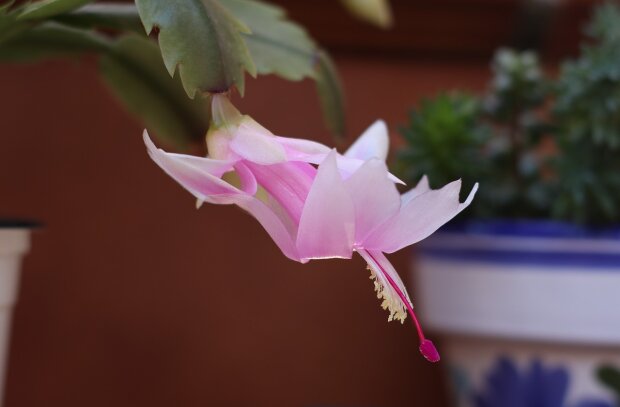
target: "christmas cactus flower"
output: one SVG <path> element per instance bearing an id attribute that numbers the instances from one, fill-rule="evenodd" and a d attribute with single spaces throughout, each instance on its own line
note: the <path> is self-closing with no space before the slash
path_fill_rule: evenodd
<path id="1" fill-rule="evenodd" d="M 379 121 L 372 126 L 342 155 L 322 144 L 307 140 L 275 136 L 248 116 L 241 115 L 224 96 L 215 96 L 213 102 L 213 124 L 207 135 L 208 157 L 201 157 L 168 153 L 156 148 L 145 133 L 145 141 L 150 156 L 161 168 L 197 198 L 199 203 L 236 204 L 256 218 L 287 257 L 303 263 L 313 259 L 351 258 L 355 251 L 366 260 L 383 308 L 389 311 L 389 319 L 403 322 L 409 312 L 418 331 L 421 352 L 429 361 L 439 361 L 439 356 L 431 341 L 426 339 L 415 315 L 412 303 L 400 278 L 384 254 L 393 252 L 422 240 L 469 205 L 475 193 L 475 188 L 464 203 L 459 203 L 460 181 L 456 181 L 438 190 L 431 190 L 425 178 L 413 189 L 401 196 L 395 185 L 398 181 L 388 170 L 384 162 L 388 151 L 388 136 L 385 124 Z"/>
<path id="2" fill-rule="evenodd" d="M 390 312 L 388 319 L 404 322 L 408 312 L 417 330 L 420 341 L 420 351 L 428 360 L 435 362 L 439 360 L 439 356 L 432 342 L 426 339 L 414 312 L 412 303 L 402 281 L 383 253 L 392 253 L 427 237 L 470 204 L 477 190 L 477 184 L 463 204 L 459 202 L 461 182 L 456 181 L 438 190 L 431 190 L 425 177 L 415 188 L 400 196 L 383 160 L 376 158 L 369 159 L 349 177 L 344 179 L 337 167 L 336 152 L 331 152 L 320 166 L 305 203 L 298 230 L 296 245 L 302 260 L 338 257 L 350 258 L 353 252 L 359 253 L 367 262 L 378 298 L 382 300 L 382 307 Z"/>
<path id="3" fill-rule="evenodd" d="M 317 171 L 315 166 L 324 160 L 331 151 L 329 147 L 314 141 L 276 136 L 248 116 L 240 113 L 224 95 L 214 95 L 212 102 L 212 125 L 206 136 L 209 155 L 205 157 L 168 153 L 156 148 L 145 130 L 144 139 L 150 156 L 161 168 L 197 198 L 199 207 L 203 202 L 219 204 L 235 204 L 247 211 L 259 221 L 286 256 L 297 261 L 302 261 L 288 233 L 283 233 L 299 223 L 303 206 Z M 383 122 L 377 122 L 366 131 L 344 156 L 339 155 L 337 159 L 339 171 L 346 177 L 362 166 L 365 158 L 377 150 L 383 157 L 387 156 L 387 131 Z M 226 179 L 236 178 L 238 182 L 229 182 L 223 179 L 226 173 Z M 400 181 L 390 174 L 391 180 Z"/>

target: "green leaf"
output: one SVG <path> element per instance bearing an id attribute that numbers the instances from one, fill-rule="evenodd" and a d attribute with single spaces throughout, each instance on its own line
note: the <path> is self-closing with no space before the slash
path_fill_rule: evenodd
<path id="1" fill-rule="evenodd" d="M 51 22 L 47 22 L 14 35 L 0 44 L 0 61 L 29 61 L 44 58 L 80 54 L 86 52 L 106 52 L 109 46 L 109 41 L 103 36 L 91 31 L 72 28 Z"/>
<path id="2" fill-rule="evenodd" d="M 620 400 L 620 369 L 610 366 L 602 366 L 598 368 L 597 373 L 598 378 L 601 383 L 614 392 L 616 397 Z"/>
<path id="3" fill-rule="evenodd" d="M 325 51 L 319 51 L 318 55 L 317 66 L 314 76 L 324 118 L 330 131 L 339 136 L 344 136 L 346 130 L 344 106 L 344 98 L 338 75 L 334 65 Z"/>
<path id="4" fill-rule="evenodd" d="M 393 22 L 390 6 L 388 0 L 341 0 L 342 2 L 352 14 L 362 20 L 382 28 L 387 28 L 391 27 Z"/>
<path id="5" fill-rule="evenodd" d="M 14 2 L 14 0 L 9 1 L 9 2 L 2 5 L 0 5 L 0 13 L 3 13 L 8 12 L 9 8 L 10 8 L 13 6 Z"/>
<path id="6" fill-rule="evenodd" d="M 149 35 L 156 27 L 159 31 L 159 44 L 164 61 L 169 73 L 173 75 L 177 68 L 187 94 L 192 98 L 198 92 L 218 93 L 228 91 L 232 86 L 236 86 L 242 95 L 244 91 L 244 71 L 256 76 L 256 69 L 242 35 L 249 32 L 248 28 L 231 14 L 216 0 L 176 0 L 172 8 L 170 0 L 136 0 L 140 17 Z"/>
<path id="7" fill-rule="evenodd" d="M 44 19 L 71 11 L 91 2 L 92 0 L 43 0 L 25 5 L 18 18 L 22 20 L 27 20 Z"/>
<path id="8" fill-rule="evenodd" d="M 259 74 L 276 74 L 286 79 L 296 81 L 313 75 L 314 69 L 314 61 L 317 50 L 317 46 L 302 27 L 287 20 L 284 10 L 278 7 L 257 1 L 247 0 L 221 0 L 222 4 L 236 17 L 250 28 L 251 34 L 245 34 L 246 42 Z"/>
<path id="9" fill-rule="evenodd" d="M 7 40 L 16 35 L 29 28 L 30 23 L 22 21 L 18 21 L 17 17 L 20 11 L 15 9 L 10 9 L 14 2 L 12 1 L 7 4 L 0 6 L 0 43 Z"/>
<path id="10" fill-rule="evenodd" d="M 209 117 L 209 108 L 205 100 L 200 98 L 193 100 L 188 99 L 178 78 L 171 79 L 163 64 L 162 58 L 156 43 L 146 38 L 134 34 L 122 38 L 113 45 L 112 51 L 100 59 L 100 71 L 104 80 L 128 111 L 141 119 L 149 130 L 163 142 L 182 148 L 203 138 L 208 127 Z"/>
<path id="11" fill-rule="evenodd" d="M 315 43 L 301 27 L 285 19 L 285 13 L 281 8 L 258 1 L 248 0 L 221 0 L 223 5 L 228 8 L 233 15 L 246 24 L 251 30 L 251 34 L 245 35 L 248 47 L 260 74 L 275 74 L 288 80 L 300 80 L 308 76 L 315 80 L 325 120 L 329 129 L 338 136 L 343 136 L 345 131 L 345 120 L 342 89 L 335 67 L 325 52 L 318 49 Z"/>
<path id="12" fill-rule="evenodd" d="M 139 16 L 136 6 L 133 4 L 109 3 L 98 3 L 85 6 L 67 14 L 63 14 L 55 17 L 54 20 L 73 27 L 86 28 L 101 28 L 119 31 L 133 31 L 137 33 L 144 33 L 144 29 Z"/>

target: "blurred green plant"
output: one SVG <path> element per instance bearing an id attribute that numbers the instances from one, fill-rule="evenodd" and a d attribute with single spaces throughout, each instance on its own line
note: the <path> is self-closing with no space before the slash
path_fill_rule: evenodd
<path id="1" fill-rule="evenodd" d="M 433 100 L 422 100 L 418 109 L 410 113 L 409 126 L 402 128 L 402 133 L 409 147 L 400 151 L 396 171 L 406 179 L 415 181 L 426 174 L 435 186 L 444 185 L 456 178 L 463 177 L 466 183 L 463 191 L 469 191 L 476 179 L 483 177 L 487 170 L 482 166 L 472 166 L 472 162 L 480 161 L 481 156 L 486 154 L 483 150 L 491 135 L 491 129 L 477 121 L 483 104 L 474 96 L 463 93 L 440 94 Z"/>
<path id="2" fill-rule="evenodd" d="M 338 135 L 344 135 L 345 129 L 343 94 L 337 73 L 326 52 L 317 45 L 302 27 L 288 20 L 283 9 L 262 1 L 250 0 L 135 0 L 135 4 L 105 3 L 90 4 L 94 0 L 43 0 L 17 3 L 13 0 L 0 6 L 0 62 L 25 62 L 49 58 L 94 54 L 98 56 L 102 78 L 128 110 L 139 117 L 158 137 L 181 148 L 202 140 L 209 123 L 209 94 L 236 90 L 243 96 L 246 71 L 250 76 L 273 74 L 295 82 L 307 78 L 314 80 L 328 128 Z M 383 0 L 383 12 L 390 12 Z"/>
<path id="3" fill-rule="evenodd" d="M 555 180 L 556 198 L 552 207 L 554 216 L 584 222 L 618 221 L 620 217 L 620 103 L 620 6 L 614 3 L 606 3 L 595 10 L 593 20 L 585 31 L 593 43 L 583 45 L 580 58 L 564 63 L 555 91 L 554 121 L 557 128 L 555 139 L 562 154 L 555 158 L 554 168 L 557 174 Z"/>
<path id="4" fill-rule="evenodd" d="M 398 152 L 398 167 L 403 178 L 414 183 L 425 173 L 434 187 L 462 177 L 466 186 L 480 181 L 479 194 L 466 216 L 481 218 L 553 218 L 594 225 L 620 221 L 620 59 L 620 7 L 612 2 L 596 8 L 586 32 L 590 40 L 577 59 L 563 63 L 557 79 L 545 78 L 535 53 L 502 49 L 498 50 L 492 62 L 493 77 L 486 93 L 480 96 L 464 92 L 443 93 L 434 98 L 424 100 L 410 114 L 409 121 L 401 130 L 407 144 Z"/>
<path id="5" fill-rule="evenodd" d="M 620 405 L 620 369 L 610 365 L 602 365 L 597 370 L 597 377 L 600 383 L 601 383 L 608 389 L 612 392 L 616 400 L 618 405 Z"/>

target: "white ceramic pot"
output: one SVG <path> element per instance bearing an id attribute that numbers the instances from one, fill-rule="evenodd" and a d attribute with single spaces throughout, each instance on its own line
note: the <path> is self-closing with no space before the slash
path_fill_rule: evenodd
<path id="1" fill-rule="evenodd" d="M 0 223 L 0 403 L 2 402 L 4 394 L 4 385 L 8 353 L 8 349 L 10 334 L 12 310 L 17 298 L 21 262 L 22 258 L 29 249 L 30 245 L 30 228 L 16 225 L 9 225 L 5 226 Z"/>
<path id="2" fill-rule="evenodd" d="M 471 222 L 442 230 L 421 244 L 414 262 L 414 270 L 417 281 L 414 300 L 426 327 L 442 335 L 443 360 L 449 371 L 455 397 L 455 405 L 461 407 L 618 407 L 620 398 L 620 230 L 595 232 L 566 224 L 547 222 Z M 605 383 L 618 380 L 615 386 Z"/>

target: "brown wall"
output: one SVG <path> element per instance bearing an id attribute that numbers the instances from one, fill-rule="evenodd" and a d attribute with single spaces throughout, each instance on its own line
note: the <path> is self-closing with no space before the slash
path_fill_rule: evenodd
<path id="1" fill-rule="evenodd" d="M 19 303 L 16 309 L 7 390 L 7 407 L 241 406 L 445 406 L 445 397 L 439 376 L 445 364 L 431 365 L 418 356 L 415 331 L 409 324 L 387 323 L 387 315 L 378 305 L 363 261 L 323 261 L 300 265 L 285 259 L 255 221 L 234 207 L 208 206 L 195 211 L 193 199 L 150 161 L 141 142 L 141 126 L 123 112 L 98 81 L 93 61 L 56 61 L 27 66 L 1 66 L 0 214 L 40 219 L 46 226 L 35 234 L 33 247 L 25 262 Z M 393 131 L 404 119 L 407 108 L 422 96 L 446 87 L 481 88 L 487 73 L 486 62 L 474 64 L 408 62 L 404 61 L 380 62 L 352 58 L 339 60 L 348 99 L 349 127 L 355 135 L 377 118 L 385 118 Z M 271 77 L 249 82 L 246 99 L 238 104 L 277 134 L 331 141 L 324 129 L 311 83 L 291 84 Z M 405 251 L 391 257 L 406 280 L 409 252 Z"/>
<path id="2" fill-rule="evenodd" d="M 446 364 L 430 365 L 418 355 L 415 331 L 410 325 L 387 323 L 361 260 L 312 262 L 303 266 L 285 259 L 254 220 L 233 207 L 205 206 L 196 212 L 193 199 L 148 159 L 141 141 L 141 126 L 123 112 L 98 81 L 93 60 L 51 62 L 27 66 L 0 66 L 0 216 L 17 216 L 40 219 L 46 226 L 35 234 L 32 251 L 26 259 L 19 302 L 16 310 L 7 388 L 7 407 L 250 406 L 254 407 L 351 406 L 447 406 L 440 375 Z M 380 60 L 351 56 L 338 58 L 348 100 L 349 128 L 354 136 L 377 118 L 385 118 L 393 132 L 404 120 L 407 109 L 421 97 L 450 87 L 481 89 L 487 77 L 488 52 L 513 34 L 515 1 L 470 0 L 488 13 L 508 13 L 507 24 L 452 1 L 417 3 L 393 0 L 400 16 L 413 13 L 395 28 L 396 34 L 382 33 L 368 34 L 367 27 L 333 16 L 326 20 L 321 8 L 308 9 L 305 0 L 287 0 L 292 15 L 305 22 L 320 41 L 344 51 L 357 49 L 347 38 L 366 45 L 367 55 L 378 55 L 383 46 L 387 51 Z M 246 99 L 238 102 L 243 109 L 278 134 L 332 142 L 325 131 L 311 83 L 292 84 L 273 78 L 249 80 Z M 552 56 L 575 50 L 577 25 L 566 21 L 582 21 L 583 11 L 568 9 L 555 20 L 541 46 Z M 403 277 L 407 280 L 409 251 L 391 257 Z M 447 53 L 484 56 L 474 60 L 440 58 Z M 424 59 L 404 60 L 399 57 L 420 52 Z M 585 8 L 589 0 L 567 2 Z M 466 11 L 479 20 L 461 16 Z"/>

